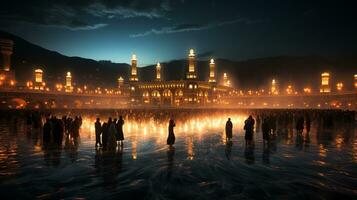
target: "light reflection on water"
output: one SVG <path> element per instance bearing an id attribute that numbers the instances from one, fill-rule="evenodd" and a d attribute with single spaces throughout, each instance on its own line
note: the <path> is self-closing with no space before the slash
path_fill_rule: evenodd
<path id="1" fill-rule="evenodd" d="M 43 149 L 41 131 L 35 130 L 26 134 L 25 119 L 18 119 L 15 127 L 13 119 L 0 119 L 0 190 L 6 197 L 31 198 L 78 198 L 101 199 L 118 197 L 126 198 L 171 199 L 200 198 L 207 199 L 230 198 L 283 198 L 322 197 L 326 198 L 357 197 L 357 143 L 356 130 L 353 124 L 341 125 L 331 131 L 321 131 L 315 122 L 309 135 L 304 132 L 302 140 L 291 129 L 286 137 L 279 137 L 270 146 L 263 146 L 261 132 L 255 132 L 255 147 L 245 148 L 244 141 L 243 122 L 247 116 L 243 114 L 230 115 L 222 114 L 203 117 L 194 117 L 183 120 L 176 119 L 176 139 L 175 149 L 169 149 L 166 145 L 167 121 L 156 121 L 151 119 L 136 121 L 125 120 L 124 128 L 125 140 L 123 148 L 119 148 L 114 152 L 106 152 L 94 148 L 95 140 L 94 126 L 95 116 L 83 116 L 83 123 L 80 133 L 80 142 L 76 144 L 69 140 L 65 140 L 61 148 Z M 232 117 L 234 138 L 232 143 L 226 143 L 224 129 L 227 117 Z"/>

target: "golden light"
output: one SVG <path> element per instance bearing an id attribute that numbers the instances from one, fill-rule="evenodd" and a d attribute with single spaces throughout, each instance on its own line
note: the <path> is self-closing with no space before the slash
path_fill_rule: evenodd
<path id="1" fill-rule="evenodd" d="M 210 59 L 210 64 L 215 64 L 215 63 L 214 59 Z"/>
<path id="2" fill-rule="evenodd" d="M 15 81 L 14 80 L 10 80 L 10 85 L 13 86 L 15 85 Z"/>
<path id="3" fill-rule="evenodd" d="M 329 84 L 330 74 L 327 72 L 325 72 L 321 74 L 321 85 L 320 92 L 323 93 L 327 93 L 331 92 L 331 90 L 329 86 Z"/>
<path id="4" fill-rule="evenodd" d="M 287 94 L 289 95 L 293 94 L 293 89 L 291 85 L 288 85 L 286 91 Z"/>
<path id="5" fill-rule="evenodd" d="M 131 61 L 132 60 L 137 60 L 137 56 L 134 54 L 133 53 Z"/>
<path id="6" fill-rule="evenodd" d="M 306 87 L 303 89 L 304 93 L 309 94 L 311 93 L 311 88 L 307 87 Z"/>
<path id="7" fill-rule="evenodd" d="M 195 56 L 194 50 L 192 49 L 190 49 L 189 54 L 189 56 L 193 57 L 194 56 Z"/>
<path id="8" fill-rule="evenodd" d="M 354 77 L 354 86 L 356 90 L 357 88 L 357 74 L 355 74 Z"/>
<path id="9" fill-rule="evenodd" d="M 338 82 L 336 85 L 336 89 L 339 91 L 342 91 L 343 87 L 343 83 L 342 82 Z"/>
<path id="10" fill-rule="evenodd" d="M 272 79 L 270 93 L 274 95 L 277 95 L 279 92 L 277 86 L 277 81 L 274 79 Z"/>
<path id="11" fill-rule="evenodd" d="M 38 83 L 42 83 L 43 77 L 43 70 L 41 69 L 35 69 L 35 82 Z"/>

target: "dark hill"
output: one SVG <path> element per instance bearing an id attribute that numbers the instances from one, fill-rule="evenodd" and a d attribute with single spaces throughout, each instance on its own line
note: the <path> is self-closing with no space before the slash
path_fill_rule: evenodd
<path id="1" fill-rule="evenodd" d="M 232 81 L 235 86 L 245 88 L 256 88 L 266 86 L 273 77 L 279 80 L 280 85 L 285 86 L 290 83 L 297 85 L 297 87 L 302 87 L 308 85 L 312 85 L 316 87 L 319 85 L 321 72 L 328 71 L 332 73 L 332 82 L 340 81 L 344 80 L 346 88 L 353 88 L 353 74 L 357 73 L 357 57 L 353 55 L 346 56 L 325 57 L 319 56 L 286 56 L 255 59 L 243 61 L 232 61 L 224 59 L 217 59 L 216 64 L 218 72 L 218 77 L 222 77 L 224 72 L 227 72 Z M 76 57 L 69 57 L 43 48 L 26 41 L 16 36 L 0 31 L 0 37 L 12 39 L 15 43 L 14 52 L 12 59 L 12 67 L 16 72 L 16 76 L 18 80 L 23 81 L 31 79 L 34 68 L 40 67 L 44 69 L 47 82 L 63 81 L 64 77 L 66 71 L 72 71 L 76 82 L 81 85 L 85 83 L 100 86 L 116 86 L 116 80 L 119 75 L 124 76 L 127 81 L 130 65 L 123 63 L 119 64 L 106 61 L 98 61 Z M 167 80 L 179 80 L 184 78 L 187 64 L 187 60 L 175 60 L 166 63 L 162 63 L 163 69 L 163 77 Z M 142 80 L 153 80 L 155 77 L 155 65 L 139 68 L 139 78 Z M 207 80 L 208 76 L 208 61 L 197 61 L 197 69 L 200 80 Z"/>

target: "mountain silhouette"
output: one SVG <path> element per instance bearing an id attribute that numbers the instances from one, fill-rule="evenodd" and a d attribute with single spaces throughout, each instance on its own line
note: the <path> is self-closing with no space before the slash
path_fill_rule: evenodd
<path id="1" fill-rule="evenodd" d="M 223 76 L 223 73 L 227 73 L 235 87 L 245 89 L 251 89 L 266 88 L 273 78 L 277 79 L 281 87 L 284 88 L 289 84 L 295 85 L 297 90 L 307 86 L 313 86 L 316 91 L 320 83 L 320 74 L 325 71 L 331 72 L 331 82 L 334 86 L 337 81 L 343 81 L 348 89 L 353 90 L 353 75 L 357 73 L 357 55 L 341 55 L 327 57 L 319 56 L 284 56 L 254 59 L 242 61 L 235 61 L 224 59 L 216 59 L 217 77 L 219 82 Z M 124 63 L 113 63 L 109 61 L 99 61 L 83 58 L 66 56 L 54 51 L 51 51 L 34 44 L 14 35 L 0 31 L 0 38 L 8 38 L 14 40 L 14 52 L 12 58 L 12 67 L 15 71 L 16 77 L 20 84 L 24 84 L 28 80 L 33 79 L 33 70 L 41 67 L 44 71 L 44 78 L 50 85 L 59 82 L 64 82 L 65 72 L 72 71 L 74 82 L 78 85 L 88 85 L 106 87 L 115 87 L 117 84 L 117 78 L 122 75 L 127 81 L 131 65 Z M 175 60 L 161 63 L 163 76 L 164 80 L 179 80 L 184 79 L 188 64 L 188 60 Z M 196 64 L 197 68 L 198 78 L 203 81 L 207 81 L 209 72 L 209 60 L 197 60 Z M 149 81 L 155 79 L 155 64 L 150 66 L 140 67 L 138 71 L 140 80 Z"/>

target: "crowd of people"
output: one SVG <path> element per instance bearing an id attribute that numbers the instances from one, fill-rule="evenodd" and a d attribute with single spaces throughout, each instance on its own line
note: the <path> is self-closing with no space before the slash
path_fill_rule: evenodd
<path id="1" fill-rule="evenodd" d="M 79 130 L 82 124 L 82 117 L 77 115 L 74 119 L 65 115 L 61 119 L 56 117 L 55 115 L 51 115 L 50 113 L 42 114 L 38 112 L 34 112 L 26 115 L 26 124 L 27 132 L 31 134 L 31 131 L 37 131 L 42 132 L 42 137 L 43 145 L 47 147 L 51 145 L 61 146 L 64 138 L 66 137 L 73 140 L 75 142 L 77 142 L 79 137 Z M 45 120 L 43 124 L 43 119 Z"/>
<path id="2" fill-rule="evenodd" d="M 45 122 L 43 126 L 43 143 L 44 145 L 53 144 L 61 146 L 63 141 L 64 136 L 71 139 L 76 143 L 78 142 L 79 134 L 79 130 L 82 124 L 82 120 L 81 116 L 76 116 L 73 120 L 71 117 L 63 116 L 61 120 L 55 116 L 49 117 L 51 116 L 47 116 Z"/>
<path id="3" fill-rule="evenodd" d="M 128 110 L 121 110 L 119 119 L 114 119 L 110 118 L 103 123 L 98 117 L 95 123 L 96 146 L 100 148 L 111 150 L 123 145 L 124 136 L 123 127 L 126 120 L 139 122 L 149 122 L 155 124 L 160 124 L 166 121 L 168 122 L 168 130 L 167 145 L 171 146 L 175 144 L 175 134 L 174 132 L 175 122 L 172 118 L 178 118 L 179 125 L 183 123 L 187 120 L 194 118 L 208 117 L 225 113 L 226 116 L 233 116 L 237 114 L 250 116 L 244 122 L 244 127 L 241 128 L 245 131 L 245 144 L 250 145 L 254 144 L 254 132 L 262 132 L 263 144 L 267 144 L 278 136 L 285 136 L 293 132 L 294 128 L 297 135 L 302 135 L 304 131 L 308 134 L 311 129 L 312 120 L 316 126 L 316 132 L 320 129 L 328 130 L 338 126 L 343 123 L 355 123 L 355 111 L 327 110 L 248 110 L 209 110 L 198 112 L 195 109 L 139 110 L 126 109 Z M 27 115 L 26 125 L 31 129 L 42 129 L 44 145 L 51 144 L 61 145 L 65 136 L 75 140 L 79 137 L 79 130 L 82 124 L 82 118 L 79 116 L 72 118 L 64 114 L 62 118 L 58 118 L 54 115 L 47 113 L 33 112 Z M 234 136 L 233 131 L 233 123 L 230 117 L 226 123 L 225 131 L 227 141 L 231 141 Z M 113 115 L 119 116 L 119 111 L 113 111 Z M 98 112 L 95 116 L 103 116 Z"/>
<path id="4" fill-rule="evenodd" d="M 100 120 L 100 118 L 97 118 L 95 124 L 95 131 L 96 139 L 95 146 L 97 147 L 101 147 L 106 150 L 115 150 L 118 145 L 123 146 L 124 134 L 123 130 L 124 120 L 122 116 L 120 116 L 119 119 L 114 119 L 113 121 L 111 117 L 110 116 L 107 122 L 103 122 L 103 124 Z"/>

